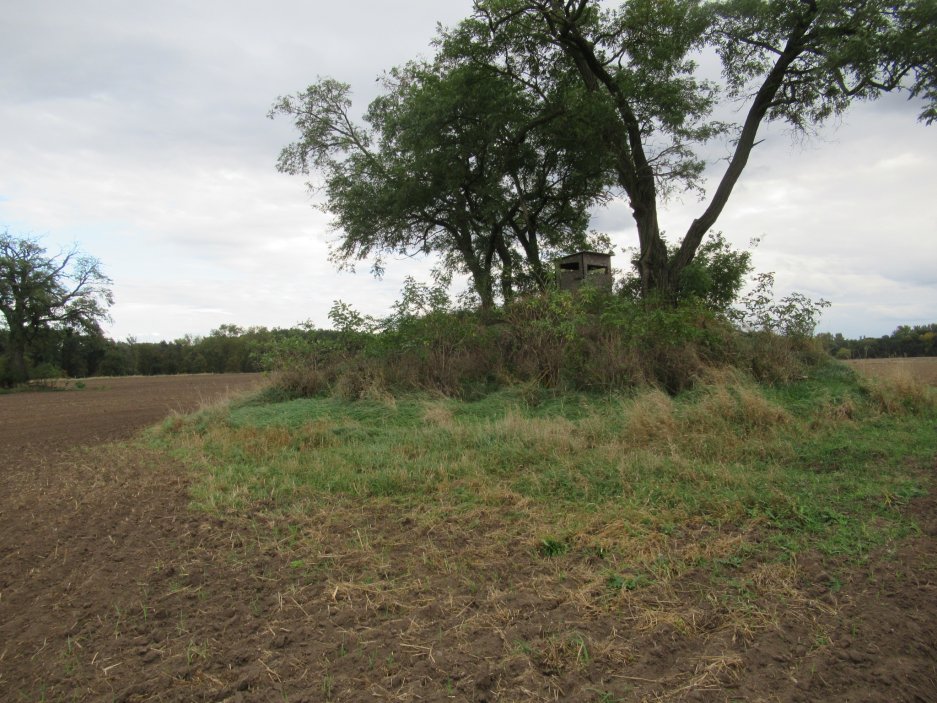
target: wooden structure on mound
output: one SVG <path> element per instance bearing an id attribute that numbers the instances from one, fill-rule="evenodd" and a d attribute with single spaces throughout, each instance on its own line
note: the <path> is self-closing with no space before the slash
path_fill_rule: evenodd
<path id="1" fill-rule="evenodd" d="M 611 264 L 611 254 L 605 253 L 582 251 L 554 260 L 558 287 L 562 290 L 576 290 L 585 284 L 611 288 L 613 283 Z"/>

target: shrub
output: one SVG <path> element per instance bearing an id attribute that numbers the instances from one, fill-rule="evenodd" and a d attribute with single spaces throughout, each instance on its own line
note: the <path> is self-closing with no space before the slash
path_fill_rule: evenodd
<path id="1" fill-rule="evenodd" d="M 713 232 L 698 249 L 692 261 L 680 274 L 673 299 L 669 303 L 684 303 L 691 302 L 701 303 L 713 311 L 726 312 L 737 299 L 751 269 L 751 252 L 733 250 L 720 232 Z M 621 290 L 623 294 L 637 300 L 641 293 L 641 281 L 638 273 L 639 259 L 636 253 L 632 259 L 632 269 L 622 281 Z M 677 255 L 677 247 L 668 246 L 668 256 L 672 258 Z"/>
<path id="2" fill-rule="evenodd" d="M 51 380 L 65 378 L 65 372 L 60 368 L 50 363 L 43 362 L 36 365 L 29 369 L 29 376 L 30 380 L 39 381 Z"/>
<path id="3" fill-rule="evenodd" d="M 755 276 L 755 288 L 739 300 L 739 307 L 733 311 L 733 317 L 743 330 L 758 332 L 766 332 L 789 337 L 804 338 L 812 338 L 822 310 L 830 306 L 830 302 L 822 299 L 815 301 L 800 293 L 794 292 L 777 300 L 773 295 L 774 273 L 764 273 Z"/>
<path id="4" fill-rule="evenodd" d="M 803 375 L 805 366 L 826 355 L 810 336 L 803 334 L 810 314 L 786 307 L 775 312 L 781 321 L 790 318 L 791 324 L 741 332 L 734 327 L 730 318 L 694 296 L 677 305 L 651 300 L 639 300 L 598 287 L 586 287 L 576 292 L 550 290 L 515 300 L 492 312 L 454 308 L 440 286 L 428 287 L 408 279 L 400 302 L 389 317 L 380 319 L 364 316 L 340 301 L 329 312 L 336 332 L 327 338 L 298 335 L 281 340 L 268 356 L 278 386 L 291 395 L 333 394 L 348 399 L 387 397 L 391 392 L 416 390 L 469 398 L 506 384 L 527 384 L 554 389 L 604 391 L 651 385 L 675 394 L 694 387 L 714 369 L 737 366 L 760 381 L 784 381 Z"/>

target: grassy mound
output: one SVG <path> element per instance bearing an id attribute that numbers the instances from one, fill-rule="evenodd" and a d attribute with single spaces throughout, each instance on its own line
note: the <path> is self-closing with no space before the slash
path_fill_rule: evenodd
<path id="1" fill-rule="evenodd" d="M 300 514 L 321 501 L 369 501 L 446 515 L 466 515 L 477 509 L 500 511 L 505 521 L 518 521 L 532 545 L 557 542 L 568 548 L 612 550 L 649 555 L 664 544 L 682 544 L 680 560 L 688 563 L 716 548 L 719 558 L 735 558 L 751 549 L 787 552 L 814 546 L 827 553 L 858 557 L 894 533 L 909 530 L 896 507 L 925 490 L 919 468 L 933 460 L 934 390 L 864 382 L 845 366 L 831 362 L 814 367 L 807 377 L 780 386 L 762 387 L 738 373 L 722 373 L 675 397 L 656 389 L 606 394 L 557 392 L 532 384 L 508 387 L 471 402 L 423 394 L 354 401 L 333 397 L 300 398 L 278 402 L 255 401 L 167 421 L 157 438 L 200 468 L 195 500 L 208 510 L 230 510 L 261 504 L 278 512 Z M 700 530 L 714 537 L 727 528 L 744 539 L 719 547 L 687 536 Z"/>
<path id="2" fill-rule="evenodd" d="M 782 657 L 783 680 L 804 676 L 838 652 L 830 643 L 878 635 L 863 621 L 849 619 L 842 604 L 878 571 L 900 568 L 889 561 L 918 530 L 910 501 L 931 491 L 937 399 L 933 390 L 896 382 L 864 382 L 843 364 L 815 364 L 792 382 L 762 385 L 740 371 L 707 369 L 690 390 L 675 394 L 651 386 L 604 392 L 577 392 L 531 382 L 508 385 L 466 400 L 429 393 L 379 394 L 358 401 L 331 395 L 273 400 L 278 392 L 167 421 L 151 439 L 184 460 L 193 470 L 193 498 L 198 508 L 216 514 L 226 536 L 218 559 L 249 565 L 256 583 L 275 584 L 277 613 L 286 629 L 334 618 L 344 626 L 331 642 L 335 654 L 320 665 L 325 699 L 361 689 L 362 682 L 387 681 L 411 698 L 433 689 L 450 698 L 458 685 L 472 687 L 473 675 L 450 680 L 455 664 L 490 658 L 504 699 L 554 700 L 562 690 L 578 701 L 681 700 L 686 693 L 732 686 L 766 651 Z M 928 567 L 910 565 L 905 579 L 930 579 Z M 430 675 L 425 668 L 430 651 L 436 659 Z M 676 655 L 660 656 L 661 643 Z"/>

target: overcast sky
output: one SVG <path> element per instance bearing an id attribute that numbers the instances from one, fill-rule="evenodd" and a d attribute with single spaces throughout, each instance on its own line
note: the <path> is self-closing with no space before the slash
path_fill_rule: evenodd
<path id="1" fill-rule="evenodd" d="M 375 95 L 375 80 L 384 70 L 429 52 L 437 21 L 449 26 L 470 13 L 471 0 L 346 1 L 338 3 L 309 0 L 228 1 L 33 0 L 4 3 L 0 100 L 0 231 L 41 237 L 52 252 L 75 244 L 100 259 L 115 285 L 109 336 L 147 341 L 205 334 L 222 324 L 288 326 L 307 319 L 325 327 L 332 302 L 339 298 L 370 314 L 385 314 L 407 274 L 428 279 L 429 262 L 388 261 L 386 278 L 376 282 L 363 265 L 357 274 L 339 273 L 328 261 L 328 217 L 315 209 L 301 179 L 276 173 L 278 151 L 295 137 L 288 119 L 268 120 L 265 115 L 278 95 L 299 91 L 322 75 L 351 83 L 359 109 Z M 753 259 L 758 270 L 776 272 L 778 293 L 795 290 L 831 301 L 820 328 L 853 337 L 886 335 L 899 325 L 937 322 L 937 126 L 928 129 L 915 120 L 920 106 L 895 97 L 856 108 L 810 141 L 794 141 L 783 130 L 767 130 L 717 227 L 737 247 L 761 237 Z M 618 250 L 637 243 L 628 211 L 621 203 L 595 214 L 594 227 L 611 234 Z M 691 198 L 668 204 L 660 216 L 667 232 L 680 234 L 704 206 Z"/>

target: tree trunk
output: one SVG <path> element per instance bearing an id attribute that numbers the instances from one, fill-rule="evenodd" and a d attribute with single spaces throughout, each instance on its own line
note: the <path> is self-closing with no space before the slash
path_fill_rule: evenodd
<path id="1" fill-rule="evenodd" d="M 789 32 L 785 46 L 754 97 L 729 164 L 706 210 L 691 224 L 674 256 L 670 257 L 661 235 L 657 218 L 657 196 L 652 168 L 645 155 L 641 125 L 629 99 L 609 69 L 596 53 L 594 44 L 583 32 L 580 22 L 588 3 L 584 0 L 577 3 L 549 0 L 537 9 L 557 44 L 573 61 L 587 88 L 592 91 L 604 90 L 613 100 L 620 122 L 617 129 L 610 137 L 610 147 L 614 152 L 619 183 L 628 195 L 639 234 L 640 254 L 638 263 L 642 295 L 658 294 L 665 300 L 676 301 L 676 286 L 682 272 L 692 261 L 704 237 L 720 215 L 746 165 L 755 142 L 758 129 L 782 86 L 791 66 L 806 49 L 804 39 L 818 13 L 817 2 L 804 2 L 804 14 Z"/>
<path id="2" fill-rule="evenodd" d="M 511 253 L 501 236 L 497 248 L 498 255 L 502 265 L 501 280 L 500 282 L 501 286 L 502 297 L 505 303 L 510 303 L 514 296 L 513 263 Z"/>
<path id="3" fill-rule="evenodd" d="M 550 0 L 551 11 L 541 12 L 558 44 L 575 63 L 581 77 L 590 91 L 604 90 L 613 101 L 620 122 L 610 135 L 610 148 L 614 151 L 619 184 L 629 196 L 634 219 L 638 228 L 640 252 L 638 265 L 643 296 L 658 292 L 667 297 L 672 297 L 674 284 L 669 265 L 667 249 L 660 233 L 657 211 L 657 192 L 654 170 L 645 153 L 641 124 L 627 95 L 622 90 L 621 86 L 595 52 L 595 45 L 583 34 L 579 25 L 585 1 L 575 10 L 571 4 L 564 5 L 560 0 Z"/>
<path id="4" fill-rule="evenodd" d="M 490 312 L 494 307 L 494 296 L 491 275 L 483 275 L 480 280 L 476 277 L 475 282 L 476 291 L 479 295 L 481 308 L 483 312 Z"/>
<path id="5" fill-rule="evenodd" d="M 536 218 L 529 218 L 525 228 L 513 226 L 517 240 L 521 243 L 527 262 L 531 269 L 538 290 L 542 291 L 546 290 L 551 279 L 544 268 L 540 255 Z"/>
<path id="6" fill-rule="evenodd" d="M 481 307 L 483 311 L 490 311 L 494 306 L 493 280 L 492 282 L 490 257 L 486 266 L 478 263 L 474 256 L 466 256 L 466 263 L 472 279 L 473 286 L 479 297 Z"/>
<path id="7" fill-rule="evenodd" d="M 28 372 L 26 362 L 26 338 L 22 331 L 11 327 L 9 334 L 9 347 L 7 355 L 8 362 L 7 377 L 8 381 L 13 385 L 24 383 L 28 380 Z"/>
<path id="8" fill-rule="evenodd" d="M 638 229 L 640 252 L 638 263 L 642 296 L 647 297 L 654 292 L 669 299 L 674 293 L 666 245 L 661 236 L 656 209 L 656 194 L 652 191 L 646 198 L 644 203 L 637 202 L 637 197 L 632 199 L 633 215 Z"/>

